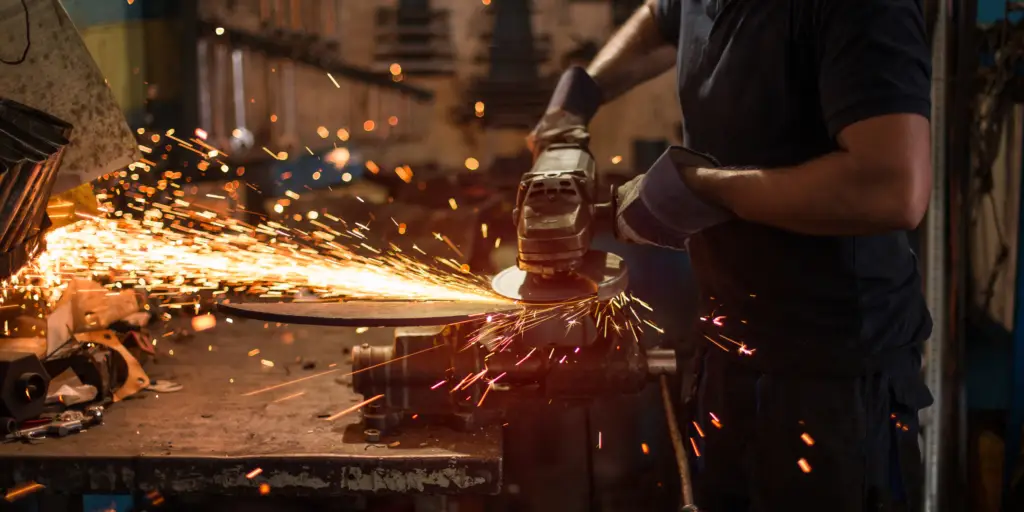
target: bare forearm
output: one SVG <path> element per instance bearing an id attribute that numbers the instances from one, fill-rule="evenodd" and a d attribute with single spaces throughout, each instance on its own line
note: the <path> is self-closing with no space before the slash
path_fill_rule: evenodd
<path id="1" fill-rule="evenodd" d="M 647 2 L 636 11 L 602 48 L 587 69 L 589 73 L 601 87 L 605 101 L 609 101 L 623 94 L 638 85 L 672 68 L 676 58 L 676 49 L 671 45 L 666 43 L 658 29 L 651 7 L 651 2 Z"/>
<path id="2" fill-rule="evenodd" d="M 918 202 L 907 197 L 916 187 L 895 173 L 880 169 L 874 171 L 861 165 L 847 152 L 834 152 L 795 167 L 764 170 L 698 169 L 688 171 L 687 182 L 697 194 L 730 210 L 742 219 L 805 234 L 827 236 L 866 235 L 901 229 L 913 229 L 920 221 L 924 211 L 910 205 Z"/>

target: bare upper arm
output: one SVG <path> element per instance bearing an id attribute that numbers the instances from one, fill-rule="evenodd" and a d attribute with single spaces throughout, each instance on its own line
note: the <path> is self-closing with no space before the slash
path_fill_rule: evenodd
<path id="1" fill-rule="evenodd" d="M 915 226 L 921 221 L 928 205 L 932 184 L 931 133 L 929 120 L 920 114 L 889 114 L 868 118 L 851 124 L 842 129 L 836 137 L 842 150 L 852 158 L 858 173 L 885 194 L 883 200 L 892 201 L 902 220 L 909 227 Z"/>

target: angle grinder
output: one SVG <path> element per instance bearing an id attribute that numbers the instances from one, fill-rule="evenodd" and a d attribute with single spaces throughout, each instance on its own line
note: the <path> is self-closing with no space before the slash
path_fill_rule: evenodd
<path id="1" fill-rule="evenodd" d="M 492 288 L 498 294 L 518 301 L 536 303 L 558 303 L 596 296 L 600 300 L 610 299 L 625 290 L 627 282 L 626 269 L 621 257 L 607 252 L 589 250 L 595 232 L 614 229 L 614 206 L 610 203 L 597 204 L 598 188 L 595 159 L 584 147 L 574 144 L 553 144 L 539 155 L 530 171 L 523 175 L 518 188 L 516 207 L 513 214 L 517 230 L 518 255 L 516 266 L 501 271 L 492 279 Z"/>

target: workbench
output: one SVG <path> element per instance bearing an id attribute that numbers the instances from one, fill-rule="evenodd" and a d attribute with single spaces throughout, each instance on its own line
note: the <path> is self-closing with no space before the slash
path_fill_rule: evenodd
<path id="1" fill-rule="evenodd" d="M 349 349 L 357 343 L 388 344 L 393 339 L 393 329 L 362 329 L 284 325 L 219 317 L 216 327 L 185 338 L 154 331 L 158 358 L 145 366 L 151 378 L 171 380 L 185 386 L 181 391 L 170 393 L 143 392 L 107 408 L 104 424 L 65 438 L 43 440 L 35 444 L 11 443 L 0 445 L 0 488 L 36 480 L 50 491 L 66 494 L 101 494 L 134 493 L 254 495 L 269 491 L 276 495 L 325 496 L 356 493 L 492 494 L 500 491 L 502 478 L 501 427 L 459 434 L 445 427 L 413 426 L 392 437 L 368 444 L 357 411 L 328 422 L 325 418 L 363 401 L 349 386 Z M 243 394 L 304 377 L 309 379 L 248 397 Z"/>

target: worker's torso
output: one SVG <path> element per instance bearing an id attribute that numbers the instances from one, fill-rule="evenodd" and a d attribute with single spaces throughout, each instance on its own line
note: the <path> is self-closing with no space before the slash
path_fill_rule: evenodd
<path id="1" fill-rule="evenodd" d="M 704 332 L 725 348 L 736 349 L 731 339 L 757 350 L 751 359 L 770 368 L 816 366 L 848 366 L 853 369 L 876 362 L 867 360 L 890 349 L 918 344 L 929 334 L 931 325 L 923 299 L 916 261 L 904 232 L 855 237 L 824 237 L 806 236 L 743 221 L 733 221 L 703 232 L 691 241 L 692 260 L 700 287 L 703 314 L 709 317 Z M 798 164 L 837 149 L 823 121 L 817 87 L 813 25 L 806 0 L 684 0 L 678 73 L 687 147 L 715 156 L 726 167 L 772 168 Z"/>

